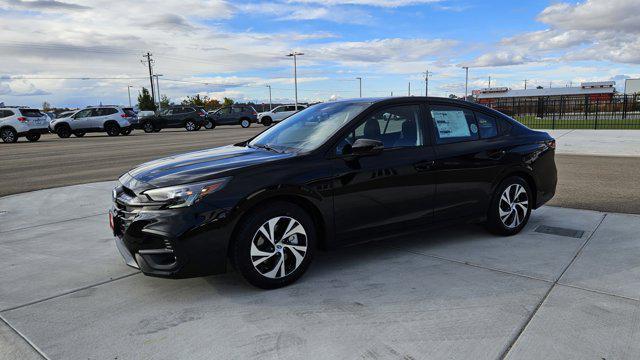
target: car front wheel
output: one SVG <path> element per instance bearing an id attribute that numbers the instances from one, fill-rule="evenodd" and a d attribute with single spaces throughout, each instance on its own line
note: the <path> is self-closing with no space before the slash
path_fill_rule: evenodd
<path id="1" fill-rule="evenodd" d="M 533 205 L 532 201 L 531 190 L 527 182 L 520 177 L 515 176 L 505 179 L 497 188 L 492 200 L 487 217 L 487 226 L 488 230 L 495 234 L 507 236 L 513 235 L 519 233 L 528 222 Z"/>
<path id="2" fill-rule="evenodd" d="M 297 280 L 306 271 L 312 260 L 316 239 L 316 232 L 314 224 L 308 213 L 296 205 L 286 202 L 276 202 L 252 213 L 242 224 L 232 248 L 232 261 L 237 269 L 246 280 L 253 285 L 261 288 L 268 289 L 283 287 Z"/>
<path id="3" fill-rule="evenodd" d="M 271 118 L 269 117 L 265 117 L 263 118 L 262 119 L 262 124 L 265 126 L 270 126 L 272 123 L 273 122 Z"/>
<path id="4" fill-rule="evenodd" d="M 155 131 L 153 124 L 150 122 L 145 122 L 143 125 L 143 131 L 146 133 L 151 133 Z"/>
<path id="5" fill-rule="evenodd" d="M 210 130 L 210 129 L 214 129 L 215 127 L 215 125 L 213 121 L 210 120 L 206 122 L 204 126 L 206 130 L 207 129 Z"/>
<path id="6" fill-rule="evenodd" d="M 130 128 L 126 128 L 121 130 L 121 135 L 126 136 L 128 136 L 132 131 L 132 129 Z"/>
<path id="7" fill-rule="evenodd" d="M 251 122 L 247 119 L 243 119 L 242 121 L 241 119 L 240 125 L 244 128 L 249 128 L 251 124 Z"/>
<path id="8" fill-rule="evenodd" d="M 86 135 L 86 132 L 80 131 L 75 131 L 77 132 L 73 132 L 73 135 L 77 137 L 82 137 Z"/>
<path id="9" fill-rule="evenodd" d="M 66 125 L 59 125 L 55 130 L 56 134 L 61 138 L 68 138 L 70 137 L 72 133 L 70 128 Z"/>
<path id="10" fill-rule="evenodd" d="M 6 128 L 1 130 L 0 133 L 0 138 L 1 136 L 3 142 L 8 143 L 13 143 L 17 142 L 18 138 L 16 131 L 10 128 Z"/>

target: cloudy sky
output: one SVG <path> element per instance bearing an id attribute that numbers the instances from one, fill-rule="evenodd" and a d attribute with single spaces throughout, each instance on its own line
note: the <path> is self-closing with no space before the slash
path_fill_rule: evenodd
<path id="1" fill-rule="evenodd" d="M 363 96 L 406 95 L 409 82 L 415 95 L 424 94 L 424 70 L 431 71 L 429 95 L 464 94 L 464 72 L 460 66 L 470 66 L 470 88 L 486 87 L 489 75 L 493 86 L 523 87 L 526 78 L 530 85 L 559 86 L 578 82 L 614 79 L 622 87 L 626 77 L 640 77 L 640 0 L 588 0 L 581 2 L 510 0 L 278 0 L 274 1 L 172 0 L 157 1 L 77 0 L 0 0 L 0 101 L 8 104 L 38 106 L 45 100 L 56 106 L 80 106 L 101 103 L 127 103 L 127 86 L 131 84 L 134 97 L 141 86 L 149 86 L 147 67 L 140 61 L 147 50 L 153 54 L 155 72 L 163 75 L 160 82 L 161 91 L 175 101 L 196 93 L 260 102 L 268 101 L 267 83 L 272 86 L 274 102 L 293 100 L 292 59 L 284 56 L 292 50 L 304 52 L 298 63 L 299 99 L 310 101 L 358 96 L 358 77 L 363 77 Z"/>

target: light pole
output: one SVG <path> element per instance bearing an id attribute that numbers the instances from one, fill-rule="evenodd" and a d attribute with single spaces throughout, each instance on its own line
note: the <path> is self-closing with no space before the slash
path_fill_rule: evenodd
<path id="1" fill-rule="evenodd" d="M 428 84 L 429 72 L 427 69 L 424 74 L 425 74 L 425 97 L 429 96 L 428 95 Z"/>
<path id="2" fill-rule="evenodd" d="M 362 98 L 362 79 L 363 78 L 359 77 L 354 78 L 357 79 L 359 82 L 359 97 Z"/>
<path id="3" fill-rule="evenodd" d="M 305 54 L 303 53 L 294 51 L 290 53 L 286 56 L 291 57 L 293 57 L 294 61 L 294 76 L 295 96 L 295 108 L 297 111 L 298 107 L 298 103 L 297 84 L 297 56 L 300 56 Z"/>
<path id="4" fill-rule="evenodd" d="M 468 66 L 464 66 L 461 68 L 465 69 L 465 101 L 467 100 L 468 92 L 468 80 L 469 68 Z"/>
<path id="5" fill-rule="evenodd" d="M 132 107 L 131 97 L 130 90 L 133 86 L 129 85 L 127 87 L 128 94 L 129 106 L 130 107 Z"/>
<path id="6" fill-rule="evenodd" d="M 491 89 L 491 76 L 489 76 L 488 79 L 488 89 Z"/>
<path id="7" fill-rule="evenodd" d="M 269 111 L 273 110 L 272 109 L 272 98 L 271 85 L 267 85 L 265 86 L 269 88 Z"/>
<path id="8" fill-rule="evenodd" d="M 154 74 L 153 76 L 155 77 L 156 81 L 157 92 L 158 100 L 158 111 L 161 111 L 161 99 L 159 83 L 159 77 L 164 75 L 160 74 Z"/>

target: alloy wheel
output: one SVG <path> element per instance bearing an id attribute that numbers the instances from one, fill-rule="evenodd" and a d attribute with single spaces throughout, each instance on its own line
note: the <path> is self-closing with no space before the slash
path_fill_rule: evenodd
<path id="1" fill-rule="evenodd" d="M 189 131 L 194 131 L 196 127 L 195 123 L 191 121 L 187 121 L 185 125 L 186 130 Z"/>
<path id="2" fill-rule="evenodd" d="M 502 193 L 498 206 L 499 216 L 504 226 L 510 229 L 516 228 L 520 225 L 527 215 L 529 205 L 527 192 L 523 186 L 519 184 L 511 184 Z"/>
<path id="3" fill-rule="evenodd" d="M 273 279 L 279 279 L 288 276 L 301 266 L 307 252 L 307 236 L 306 231 L 300 222 L 288 216 L 277 216 L 264 223 L 256 232 L 252 239 L 250 251 L 251 261 L 254 267 L 262 276 Z"/>
<path id="4" fill-rule="evenodd" d="M 4 129 L 3 131 L 2 129 L 1 137 L 4 143 L 11 143 L 15 142 L 17 138 L 15 133 L 10 129 Z"/>
<path id="5" fill-rule="evenodd" d="M 250 124 L 249 120 L 245 120 L 247 119 L 241 121 L 241 125 L 243 128 L 247 128 L 251 125 Z"/>

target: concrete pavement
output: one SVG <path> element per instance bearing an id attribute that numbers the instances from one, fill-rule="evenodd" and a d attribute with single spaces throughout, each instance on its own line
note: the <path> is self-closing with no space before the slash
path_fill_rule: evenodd
<path id="1" fill-rule="evenodd" d="M 640 357 L 640 216 L 548 207 L 535 211 L 525 231 L 514 237 L 494 237 L 477 226 L 465 226 L 418 234 L 319 254 L 309 272 L 297 283 L 284 289 L 263 292 L 248 285 L 235 273 L 185 280 L 169 280 L 146 277 L 125 266 L 112 242 L 106 216 L 112 183 L 104 182 L 0 198 L 0 319 L 0 358 L 72 358 L 165 359 L 332 358 L 527 359 L 536 358 L 555 359 L 636 359 Z M 580 237 L 559 236 L 535 231 L 542 225 L 584 231 Z"/>
<path id="2" fill-rule="evenodd" d="M 574 130 L 545 130 L 557 140 L 557 153 L 562 154 L 585 155 L 608 156 L 640 156 L 640 130 L 585 130 L 578 129 Z"/>

